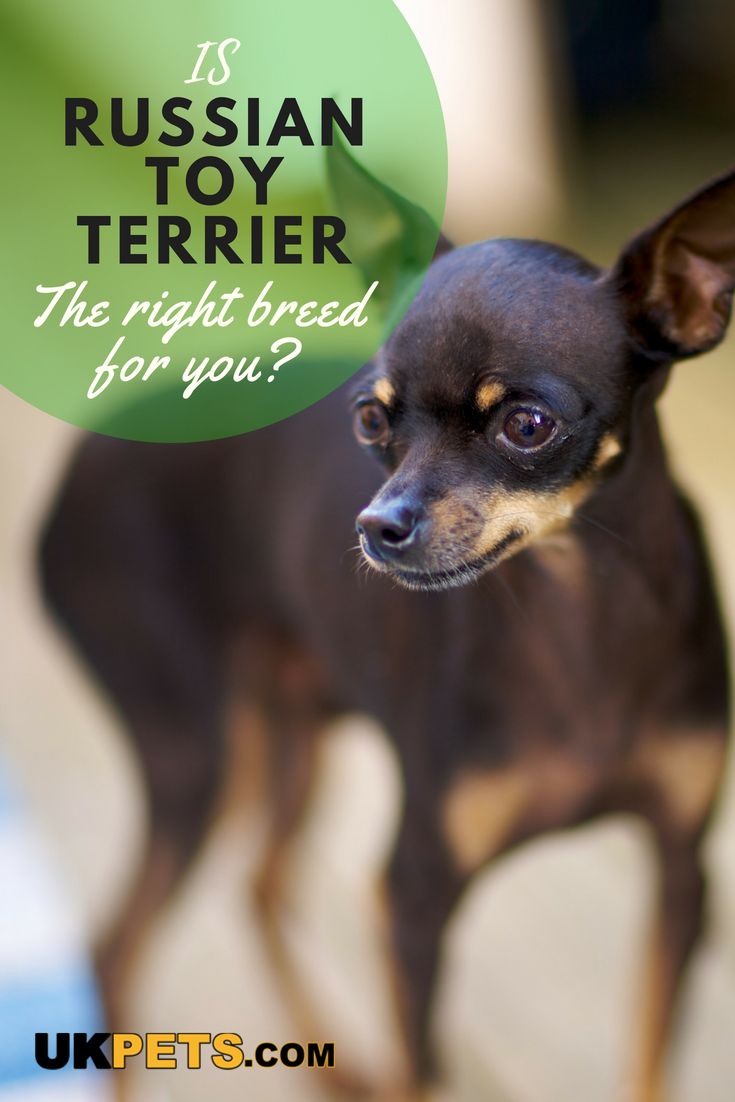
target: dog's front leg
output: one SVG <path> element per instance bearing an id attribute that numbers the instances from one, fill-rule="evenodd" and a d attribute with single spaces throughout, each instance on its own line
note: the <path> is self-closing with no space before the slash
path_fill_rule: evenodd
<path id="1" fill-rule="evenodd" d="M 664 1067 L 663 1059 L 671 1017 L 680 977 L 702 929 L 704 886 L 697 847 L 691 842 L 667 838 L 660 845 L 662 864 L 659 889 L 658 910 L 653 939 L 649 949 L 643 994 L 638 1081 L 636 1085 L 635 1102 L 665 1102 Z"/>
<path id="2" fill-rule="evenodd" d="M 667 1045 L 687 964 L 702 934 L 705 905 L 706 882 L 702 869 L 702 843 L 722 776 L 725 745 L 724 731 L 706 732 L 695 738 L 674 740 L 658 745 L 655 753 L 647 756 L 650 789 L 648 807 L 645 813 L 653 828 L 660 869 L 657 893 L 655 921 L 649 945 L 642 998 L 633 1093 L 634 1102 L 665 1102 L 665 1060 Z"/>
<path id="3" fill-rule="evenodd" d="M 404 1034 L 408 1065 L 408 1091 L 399 1097 L 417 1101 L 435 1097 L 434 1090 L 439 1084 L 439 1070 L 431 1033 L 433 1004 L 440 965 L 444 933 L 457 901 L 472 875 L 512 845 L 527 812 L 530 789 L 526 775 L 519 769 L 468 771 L 459 776 L 445 778 L 434 789 L 424 774 L 424 784 L 410 770 L 404 817 L 387 880 L 394 987 Z"/>
<path id="4" fill-rule="evenodd" d="M 431 1037 L 431 1013 L 444 931 L 467 878 L 459 873 L 437 828 L 436 815 L 408 806 L 387 878 L 387 891 L 389 934 L 389 951 L 392 955 L 391 979 L 406 1050 L 406 1098 L 422 1098 L 421 1090 L 434 1081 L 438 1073 Z"/>

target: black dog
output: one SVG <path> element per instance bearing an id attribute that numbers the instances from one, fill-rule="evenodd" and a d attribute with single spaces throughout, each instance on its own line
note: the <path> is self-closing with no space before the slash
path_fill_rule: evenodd
<path id="1" fill-rule="evenodd" d="M 346 709 L 374 714 L 395 740 L 405 776 L 405 814 L 386 883 L 411 1073 L 407 1095 L 434 1076 L 428 1024 L 442 933 L 472 874 L 525 838 L 618 810 L 638 811 L 654 829 L 661 861 L 658 926 L 646 980 L 635 1102 L 662 1098 L 662 1056 L 683 969 L 701 931 L 704 887 L 698 854 L 723 769 L 728 717 L 726 659 L 717 604 L 696 519 L 670 479 L 654 409 L 673 362 L 711 349 L 725 335 L 735 278 L 735 173 L 701 191 L 629 245 L 613 269 L 605 272 L 560 247 L 501 239 L 452 251 L 437 259 L 407 315 L 354 390 L 354 444 L 340 395 L 273 429 L 215 444 L 165 448 L 90 438 L 77 458 L 43 542 L 43 574 L 50 599 L 122 712 L 140 752 L 150 797 L 151 829 L 147 859 L 130 905 L 100 958 L 108 1002 L 114 1009 L 131 954 L 148 920 L 185 871 L 212 815 L 226 762 L 225 731 L 233 700 L 244 702 L 250 731 L 265 726 L 273 831 L 257 893 L 265 916 L 274 917 L 282 859 L 308 800 L 314 745 L 327 717 Z M 356 518 L 362 552 L 375 571 L 362 582 L 348 556 Z"/>

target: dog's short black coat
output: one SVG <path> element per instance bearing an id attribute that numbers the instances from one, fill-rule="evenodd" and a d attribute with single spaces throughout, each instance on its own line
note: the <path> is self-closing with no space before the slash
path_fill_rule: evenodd
<path id="1" fill-rule="evenodd" d="M 551 244 L 503 239 L 443 253 L 432 267 L 413 306 L 378 356 L 349 387 L 296 418 L 251 436 L 209 444 L 161 447 L 92 437 L 81 446 L 42 541 L 42 570 L 49 599 L 118 706 L 139 749 L 151 807 L 150 847 L 130 904 L 100 956 L 110 1013 L 118 1014 L 122 978 L 148 919 L 181 878 L 214 811 L 226 761 L 226 730 L 234 699 L 244 706 L 246 738 L 264 725 L 273 826 L 256 893 L 273 942 L 282 861 L 308 798 L 315 742 L 327 718 L 345 710 L 377 716 L 398 748 L 405 784 L 405 814 L 386 880 L 399 1000 L 407 1041 L 406 1096 L 436 1073 L 429 1037 L 429 1014 L 443 929 L 468 879 L 494 857 L 534 834 L 623 809 L 640 813 L 653 826 L 661 860 L 658 916 L 638 1030 L 635 1099 L 660 1099 L 664 1045 L 683 968 L 701 930 L 704 888 L 698 852 L 720 780 L 728 721 L 726 658 L 718 610 L 697 520 L 670 478 L 654 408 L 673 361 L 707 350 L 724 336 L 735 277 L 735 174 L 718 180 L 632 242 L 609 273 Z M 365 567 L 356 571 L 355 518 Z"/>

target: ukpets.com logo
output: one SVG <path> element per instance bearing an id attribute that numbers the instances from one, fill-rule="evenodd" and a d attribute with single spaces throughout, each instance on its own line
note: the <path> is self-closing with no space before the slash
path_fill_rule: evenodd
<path id="1" fill-rule="evenodd" d="M 263 1041 L 249 1051 L 241 1035 L 233 1032 L 213 1034 L 194 1032 L 170 1033 L 92 1033 L 55 1033 L 35 1033 L 35 1057 L 37 1065 L 47 1070 L 58 1070 L 70 1066 L 79 1070 L 89 1068 L 123 1070 L 131 1060 L 142 1059 L 148 1069 L 175 1069 L 181 1066 L 195 1071 L 207 1063 L 221 1070 L 255 1067 L 270 1068 L 280 1065 L 287 1067 L 334 1068 L 334 1043 L 304 1043 L 290 1042 L 280 1045 Z"/>

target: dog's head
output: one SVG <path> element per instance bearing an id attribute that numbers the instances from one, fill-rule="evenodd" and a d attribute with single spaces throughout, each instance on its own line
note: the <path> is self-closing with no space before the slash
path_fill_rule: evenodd
<path id="1" fill-rule="evenodd" d="M 566 250 L 538 242 L 497 240 L 454 250 L 436 260 L 412 306 L 354 393 L 355 437 L 385 466 L 388 480 L 356 520 L 362 549 L 369 564 L 413 589 L 441 589 L 467 582 L 512 554 L 570 523 L 578 508 L 624 463 L 632 429 L 634 403 L 642 383 L 673 361 L 709 350 L 723 338 L 729 319 L 735 278 L 735 176 L 734 172 L 701 191 L 631 243 L 611 270 L 603 271 Z"/>

